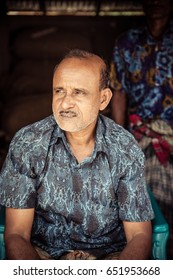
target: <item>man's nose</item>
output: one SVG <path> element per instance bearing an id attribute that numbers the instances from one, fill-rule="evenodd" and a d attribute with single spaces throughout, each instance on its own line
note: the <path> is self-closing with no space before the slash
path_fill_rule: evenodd
<path id="1" fill-rule="evenodd" d="M 66 94 L 63 98 L 61 106 L 65 109 L 66 109 L 74 107 L 74 101 L 71 95 L 72 94 Z"/>

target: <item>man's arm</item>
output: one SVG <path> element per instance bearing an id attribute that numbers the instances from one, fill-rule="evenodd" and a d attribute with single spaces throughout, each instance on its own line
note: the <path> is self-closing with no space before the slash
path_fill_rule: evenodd
<path id="1" fill-rule="evenodd" d="M 111 101 L 111 118 L 118 124 L 124 126 L 126 125 L 127 119 L 126 121 L 127 115 L 127 106 L 126 93 L 124 92 L 114 91 Z"/>
<path id="2" fill-rule="evenodd" d="M 33 247 L 30 242 L 31 232 L 34 216 L 34 209 L 20 209 L 6 208 L 6 213 L 5 234 L 4 236 L 5 242 L 7 259 L 16 260 L 25 260 L 40 259 L 37 253 Z"/>
<path id="3" fill-rule="evenodd" d="M 124 221 L 123 223 L 126 237 L 127 241 L 127 245 L 126 246 L 122 252 L 119 257 L 119 259 L 124 260 L 143 260 L 150 259 L 152 246 L 152 228 L 151 223 L 150 221 L 142 222 L 130 222 Z"/>

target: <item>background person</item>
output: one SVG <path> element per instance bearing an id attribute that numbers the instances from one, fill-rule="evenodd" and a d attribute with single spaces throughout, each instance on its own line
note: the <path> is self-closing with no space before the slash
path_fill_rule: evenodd
<path id="1" fill-rule="evenodd" d="M 114 121 L 119 124 L 128 127 L 138 141 L 146 156 L 146 167 L 145 171 L 147 183 L 152 190 L 161 207 L 170 228 L 170 239 L 168 242 L 168 258 L 173 258 L 173 160 L 173 64 L 173 23 L 171 20 L 171 0 L 143 0 L 143 8 L 146 15 L 146 25 L 137 29 L 129 30 L 123 34 L 116 40 L 111 68 L 111 85 L 113 89 L 113 96 L 111 104 L 111 116 Z"/>

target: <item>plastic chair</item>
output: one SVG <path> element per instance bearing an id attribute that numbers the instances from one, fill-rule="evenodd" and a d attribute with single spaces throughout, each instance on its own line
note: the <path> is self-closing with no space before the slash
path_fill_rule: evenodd
<path id="1" fill-rule="evenodd" d="M 5 251 L 4 236 L 4 232 L 5 216 L 5 208 L 1 206 L 0 207 L 0 260 L 5 259 Z"/>
<path id="2" fill-rule="evenodd" d="M 156 260 L 166 260 L 167 258 L 166 250 L 168 237 L 169 237 L 169 229 L 168 224 L 165 219 L 153 195 L 153 194 L 149 188 L 148 187 L 148 191 L 150 198 L 155 217 L 152 221 L 152 254 L 151 259 Z"/>
<path id="3" fill-rule="evenodd" d="M 152 254 L 151 259 L 156 260 L 165 260 L 167 259 L 166 250 L 167 241 L 169 236 L 169 230 L 168 225 L 156 201 L 150 189 L 148 189 L 149 194 L 154 212 L 155 213 L 155 217 L 152 221 Z M 5 208 L 1 206 L 0 213 L 0 260 L 5 259 L 5 254 L 4 233 L 5 213 Z"/>

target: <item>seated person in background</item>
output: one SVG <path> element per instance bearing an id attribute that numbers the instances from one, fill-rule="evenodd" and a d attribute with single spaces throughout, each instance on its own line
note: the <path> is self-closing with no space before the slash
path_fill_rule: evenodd
<path id="1" fill-rule="evenodd" d="M 109 71 L 105 63 L 99 56 L 80 50 L 71 50 L 55 68 L 53 79 L 53 115 L 35 123 L 27 126 L 18 131 L 12 140 L 7 157 L 0 176 L 0 203 L 6 207 L 5 244 L 8 259 L 149 259 L 151 252 L 151 242 L 152 236 L 151 221 L 153 214 L 144 177 L 144 155 L 131 134 L 108 118 L 98 113 L 106 108 L 111 98 L 112 94 L 109 88 Z"/>
<path id="2" fill-rule="evenodd" d="M 129 30 L 123 34 L 116 40 L 111 68 L 111 85 L 113 89 L 113 97 L 111 101 L 111 117 L 117 123 L 124 126 L 128 124 L 128 128 L 135 137 L 143 151 L 146 157 L 145 170 L 146 182 L 150 187 L 169 225 L 170 230 L 170 234 L 168 242 L 168 258 L 173 259 L 173 22 L 171 19 L 171 0 L 161 0 L 157 1 L 151 0 L 143 0 L 143 7 L 146 17 L 146 24 L 138 28 Z M 125 119 L 128 114 L 128 120 Z"/>

